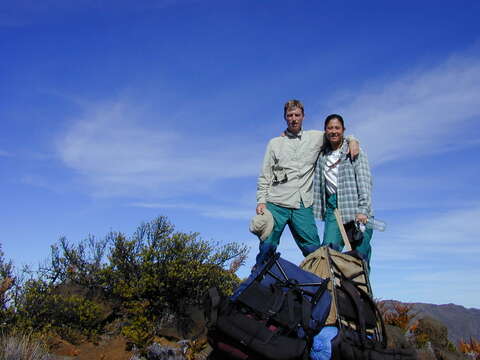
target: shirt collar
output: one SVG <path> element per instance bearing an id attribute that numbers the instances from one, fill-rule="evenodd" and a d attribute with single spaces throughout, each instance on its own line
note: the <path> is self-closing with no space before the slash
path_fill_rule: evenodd
<path id="1" fill-rule="evenodd" d="M 342 145 L 339 149 L 341 154 L 348 154 L 349 152 L 349 145 L 348 141 L 344 138 L 343 144 Z M 334 151 L 329 145 L 326 145 L 326 149 L 327 153 L 330 153 Z"/>
<path id="2" fill-rule="evenodd" d="M 297 138 L 301 139 L 303 133 L 303 129 L 300 130 L 298 134 L 294 134 L 292 133 L 287 129 L 286 131 L 285 129 L 285 134 L 290 138 Z"/>

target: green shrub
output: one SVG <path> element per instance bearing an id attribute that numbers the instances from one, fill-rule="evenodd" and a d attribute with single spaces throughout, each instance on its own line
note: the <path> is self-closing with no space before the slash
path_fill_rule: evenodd
<path id="1" fill-rule="evenodd" d="M 99 333 L 101 329 L 102 321 L 105 312 L 101 304 L 92 301 L 84 297 L 76 295 L 65 296 L 58 293 L 53 285 L 50 285 L 41 280 L 31 280 L 25 283 L 24 288 L 23 299 L 17 306 L 17 327 L 26 331 L 30 331 L 43 334 L 54 332 L 69 341 L 75 343 L 86 337 L 91 337 Z"/>
<path id="2" fill-rule="evenodd" d="M 5 261 L 3 252 L 0 244 L 0 329 L 5 332 L 5 326 L 13 321 L 14 313 L 13 308 L 9 305 L 13 300 L 15 292 L 13 288 L 15 288 L 15 278 L 13 274 L 14 270 L 13 265 L 11 261 Z"/>
<path id="3" fill-rule="evenodd" d="M 239 282 L 239 278 L 231 271 L 227 270 L 228 265 L 234 262 L 243 261 L 248 250 L 244 247 L 233 243 L 222 246 L 202 240 L 197 233 L 175 233 L 173 227 L 165 218 L 161 217 L 151 222 L 141 225 L 130 239 L 121 234 L 111 234 L 112 247 L 109 257 L 109 265 L 104 270 L 105 291 L 109 293 L 109 298 L 117 298 L 122 305 L 123 312 L 131 322 L 123 332 L 139 347 L 155 334 L 155 330 L 164 316 L 173 313 L 177 319 L 185 318 L 188 306 L 201 303 L 208 289 L 215 286 L 224 294 L 231 294 Z"/>
<path id="4" fill-rule="evenodd" d="M 224 294 L 230 294 L 240 281 L 234 272 L 244 263 L 247 253 L 247 247 L 236 244 L 221 245 L 201 239 L 197 233 L 175 232 L 173 225 L 163 216 L 141 225 L 131 236 L 113 232 L 101 240 L 91 236 L 75 245 L 62 238 L 52 247 L 49 262 L 35 273 L 25 272 L 26 281 L 15 281 L 15 292 L 1 304 L 1 315 L 6 327 L 39 334 L 56 334 L 71 342 L 78 342 L 87 337 L 94 337 L 106 330 L 110 323 L 120 324 L 118 329 L 134 344 L 141 348 L 147 346 L 158 333 L 166 320 L 176 319 L 176 326 L 188 324 L 189 318 L 188 310 L 191 306 L 200 304 L 209 288 L 215 286 Z M 0 249 L 0 274 L 6 278 L 11 275 L 11 264 L 3 262 L 3 255 Z"/>

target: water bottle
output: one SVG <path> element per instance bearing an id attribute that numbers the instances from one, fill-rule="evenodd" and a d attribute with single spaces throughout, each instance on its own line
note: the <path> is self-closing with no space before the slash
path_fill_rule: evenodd
<path id="1" fill-rule="evenodd" d="M 385 231 L 386 225 L 387 224 L 383 221 L 373 217 L 369 217 L 367 222 L 366 224 L 366 228 L 367 228 L 380 231 Z"/>

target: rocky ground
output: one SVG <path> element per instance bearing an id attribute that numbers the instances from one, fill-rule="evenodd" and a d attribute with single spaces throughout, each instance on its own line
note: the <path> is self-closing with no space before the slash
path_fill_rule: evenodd
<path id="1" fill-rule="evenodd" d="M 52 339 L 49 345 L 55 360 L 184 360 L 205 360 L 207 356 L 206 346 L 205 325 L 202 311 L 192 311 L 193 324 L 185 334 L 174 328 L 163 328 L 160 336 L 156 338 L 147 359 L 141 358 L 133 351 L 129 347 L 126 339 L 120 335 L 107 337 L 97 343 L 87 342 L 75 345 L 59 339 Z M 428 316 L 419 320 L 415 328 L 419 333 L 424 334 L 422 338 L 416 340 L 412 329 L 405 334 L 399 327 L 387 325 L 388 346 L 391 347 L 408 349 L 420 347 L 417 351 L 419 360 L 449 360 L 474 359 L 456 351 L 455 347 L 449 339 L 447 327 L 441 322 Z M 181 339 L 191 339 L 195 337 L 196 341 Z"/>
<path id="2" fill-rule="evenodd" d="M 418 360 L 458 360 L 475 359 L 475 356 L 470 357 L 457 351 L 449 340 L 447 327 L 438 321 L 430 317 L 426 317 L 418 321 L 417 328 L 421 333 L 425 335 L 423 339 L 415 339 L 413 332 L 408 332 L 405 335 L 400 328 L 388 325 L 387 326 L 388 343 L 389 347 L 406 348 L 416 348 L 417 356 Z"/>
<path id="3" fill-rule="evenodd" d="M 143 359 L 152 360 L 184 360 L 188 359 L 205 360 L 205 348 L 205 343 L 199 343 L 195 349 L 188 350 L 188 346 L 193 344 L 186 341 L 182 342 L 172 338 L 168 339 L 164 337 L 156 338 L 147 358 L 141 358 L 133 351 L 129 351 L 126 339 L 120 335 L 96 344 L 87 342 L 77 345 L 70 344 L 62 340 L 56 339 L 51 341 L 51 351 L 54 356 L 53 360 L 139 360 Z M 435 319 L 425 317 L 419 324 L 432 340 L 428 341 L 417 351 L 418 360 L 460 360 L 475 359 L 454 351 L 448 340 L 448 332 L 446 327 Z M 407 349 L 415 347 L 412 334 L 404 334 L 400 328 L 387 325 L 388 346 Z"/>

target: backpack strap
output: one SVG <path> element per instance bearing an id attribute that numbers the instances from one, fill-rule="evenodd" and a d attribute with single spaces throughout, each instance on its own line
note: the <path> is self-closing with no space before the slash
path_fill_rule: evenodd
<path id="1" fill-rule="evenodd" d="M 312 310 L 313 302 L 309 301 L 304 297 L 302 289 L 297 285 L 288 290 L 287 296 L 289 309 L 289 327 L 291 330 L 300 325 L 301 325 L 304 331 L 307 336 L 307 339 L 311 337 L 315 334 L 314 330 L 310 328 L 310 322 L 312 314 Z M 301 311 L 301 319 L 295 318 L 294 307 L 295 298 L 297 298 L 300 303 Z"/>
<path id="2" fill-rule="evenodd" d="M 387 346 L 388 339 L 384 321 L 379 309 L 369 294 L 366 293 L 363 289 L 359 288 L 356 289 L 360 292 L 360 293 L 363 299 L 367 301 L 369 305 L 373 308 L 381 325 L 382 336 L 381 340 L 381 344 L 383 348 L 386 348 Z"/>
<path id="3" fill-rule="evenodd" d="M 360 330 L 360 340 L 364 348 L 367 340 L 366 332 L 365 317 L 361 305 L 360 301 L 356 293 L 358 293 L 363 300 L 373 309 L 379 322 L 380 322 L 382 334 L 381 339 L 381 344 L 382 348 L 387 348 L 387 336 L 384 322 L 380 312 L 378 308 L 373 300 L 363 289 L 355 287 L 350 281 L 341 280 L 341 285 L 345 290 L 355 304 L 355 310 L 357 314 L 359 320 Z"/>
<path id="4" fill-rule="evenodd" d="M 357 315 L 360 328 L 360 339 L 362 347 L 365 347 L 366 339 L 366 330 L 365 319 L 359 297 L 358 296 L 358 289 L 347 280 L 341 280 L 340 284 L 347 294 L 351 299 L 354 305 L 354 308 Z"/>
<path id="5" fill-rule="evenodd" d="M 330 278 L 324 279 L 324 282 L 320 285 L 318 289 L 312 298 L 311 302 L 313 303 L 311 304 L 316 304 L 327 289 L 328 284 L 330 280 Z"/>
<path id="6" fill-rule="evenodd" d="M 308 302 L 303 296 L 304 295 L 300 295 L 302 303 L 302 326 L 304 330 L 307 335 L 307 337 L 313 337 L 314 333 L 314 330 L 309 328 L 312 310 L 312 303 Z"/>
<path id="7" fill-rule="evenodd" d="M 338 207 L 334 209 L 334 213 L 342 238 L 344 242 L 345 248 L 347 251 L 351 251 L 352 247 L 347 235 L 345 229 L 341 216 L 340 210 Z"/>
<path id="8" fill-rule="evenodd" d="M 362 270 L 352 274 L 351 275 L 347 277 L 339 270 L 346 279 L 350 280 L 359 284 L 363 284 L 362 283 L 354 280 L 356 278 L 362 275 L 366 276 L 365 272 L 362 268 Z"/>
<path id="9" fill-rule="evenodd" d="M 273 302 L 267 312 L 269 317 L 273 316 L 278 313 L 278 312 L 282 307 L 284 303 L 287 296 L 287 292 L 283 291 L 281 284 L 274 284 L 272 285 L 273 293 Z"/>
<path id="10" fill-rule="evenodd" d="M 279 259 L 280 255 L 281 254 L 277 252 L 272 256 L 270 258 L 263 268 L 255 278 L 255 280 L 262 280 L 265 275 L 277 261 Z"/>
<path id="11" fill-rule="evenodd" d="M 290 288 L 286 291 L 280 290 L 283 292 L 285 301 L 282 305 L 282 311 L 286 319 L 284 317 L 283 322 L 284 326 L 290 331 L 297 329 L 297 327 L 305 322 L 304 319 L 306 316 L 310 317 L 312 311 L 308 309 L 304 309 L 304 305 L 308 307 L 309 303 L 299 294 L 297 288 Z M 301 313 L 298 313 L 298 305 L 296 305 L 300 303 L 300 309 Z M 272 316 L 275 318 L 276 313 Z"/>
<path id="12" fill-rule="evenodd" d="M 295 309 L 294 304 L 295 300 L 294 298 L 294 294 L 291 289 L 287 292 L 287 296 L 288 316 L 289 317 L 288 326 L 289 330 L 293 330 L 299 323 L 298 319 L 296 319 L 295 314 Z"/>

